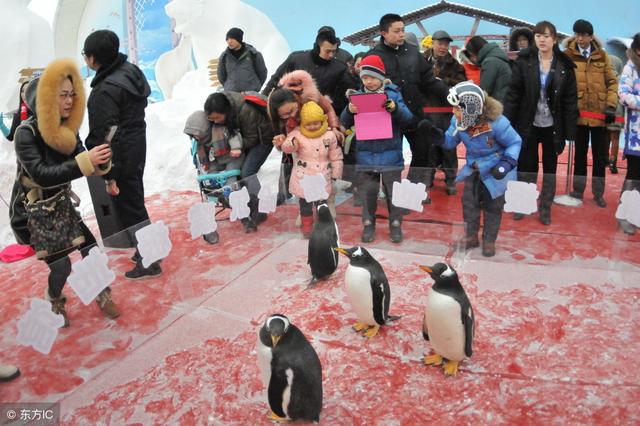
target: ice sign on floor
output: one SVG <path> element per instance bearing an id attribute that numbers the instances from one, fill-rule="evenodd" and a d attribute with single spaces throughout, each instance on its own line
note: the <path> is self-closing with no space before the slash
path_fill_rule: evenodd
<path id="1" fill-rule="evenodd" d="M 505 193 L 505 202 L 504 211 L 525 214 L 530 214 L 537 211 L 537 200 L 539 193 L 536 188 L 536 184 L 517 181 L 509 181 L 507 184 L 507 189 Z"/>
<path id="2" fill-rule="evenodd" d="M 33 298 L 31 302 L 29 311 L 18 321 L 18 331 L 17 340 L 19 344 L 32 347 L 39 352 L 45 354 L 49 354 L 58 334 L 58 329 L 65 324 L 63 316 L 53 313 L 51 309 L 51 303 L 41 299 Z"/>
<path id="3" fill-rule="evenodd" d="M 422 202 L 427 199 L 426 185 L 422 183 L 413 183 L 406 179 L 402 179 L 402 182 L 394 182 L 393 187 L 392 204 L 398 207 L 413 210 L 419 212 L 423 212 L 423 207 Z"/>
<path id="4" fill-rule="evenodd" d="M 142 258 L 142 265 L 146 268 L 153 263 L 166 257 L 171 252 L 172 244 L 169 235 L 169 229 L 162 221 L 158 221 L 136 231 L 135 234 L 138 244 L 137 248 Z"/>
<path id="5" fill-rule="evenodd" d="M 248 205 L 250 200 L 250 196 L 248 191 L 246 187 L 244 187 L 237 191 L 232 192 L 229 196 L 229 203 L 232 209 L 230 216 L 230 221 L 234 221 L 248 217 L 250 214 L 250 209 Z"/>
<path id="6" fill-rule="evenodd" d="M 72 264 L 72 273 L 68 279 L 69 284 L 74 291 L 78 296 L 84 305 L 88 305 L 96 298 L 99 293 L 112 283 L 115 279 L 115 274 L 108 268 L 108 257 L 103 253 L 99 247 L 92 247 L 88 256 Z"/>
<path id="7" fill-rule="evenodd" d="M 637 190 L 629 191 L 628 190 L 623 192 L 619 205 L 616 211 L 615 217 L 620 220 L 625 220 L 635 226 L 640 228 L 640 194 Z"/>
<path id="8" fill-rule="evenodd" d="M 258 211 L 261 213 L 271 213 L 276 211 L 277 201 L 277 193 L 275 192 L 269 187 L 261 183 L 261 187 L 259 193 L 258 192 L 259 204 Z"/>
<path id="9" fill-rule="evenodd" d="M 213 203 L 198 203 L 191 207 L 188 212 L 188 219 L 190 226 L 191 239 L 195 239 L 203 235 L 215 232 L 217 229 L 217 223 L 215 219 L 215 212 L 216 208 Z"/>
<path id="10" fill-rule="evenodd" d="M 326 200 L 329 196 L 326 190 L 327 185 L 327 181 L 325 180 L 324 176 L 320 174 L 314 175 L 306 175 L 300 180 L 300 184 L 303 190 L 305 200 L 308 202 L 312 202 L 322 200 Z"/>

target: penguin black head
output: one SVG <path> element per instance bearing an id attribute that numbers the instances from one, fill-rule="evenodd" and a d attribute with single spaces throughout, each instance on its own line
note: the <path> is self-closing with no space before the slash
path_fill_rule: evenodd
<path id="1" fill-rule="evenodd" d="M 265 345 L 274 348 L 287 332 L 291 325 L 290 320 L 286 316 L 279 314 L 273 314 L 266 319 L 261 331 L 261 339 Z"/>
<path id="2" fill-rule="evenodd" d="M 327 204 L 320 204 L 317 208 L 317 218 L 318 222 L 329 223 L 333 220 L 330 210 Z"/>
<path id="3" fill-rule="evenodd" d="M 356 246 L 349 249 L 339 248 L 333 248 L 338 252 L 343 254 L 349 258 L 351 265 L 363 267 L 368 265 L 376 261 L 364 247 Z"/>
<path id="4" fill-rule="evenodd" d="M 420 266 L 420 268 L 429 274 L 436 284 L 442 285 L 455 284 L 455 283 L 459 284 L 457 273 L 452 267 L 447 264 L 443 263 L 437 263 L 432 266 Z"/>

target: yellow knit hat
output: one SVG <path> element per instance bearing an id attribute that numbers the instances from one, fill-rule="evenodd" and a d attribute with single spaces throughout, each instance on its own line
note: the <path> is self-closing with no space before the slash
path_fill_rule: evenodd
<path id="1" fill-rule="evenodd" d="M 318 137 L 324 134 L 328 128 L 327 116 L 322 108 L 315 101 L 309 101 L 303 105 L 300 112 L 300 130 L 303 135 L 310 138 Z M 322 127 L 316 131 L 312 132 L 305 129 L 305 125 L 314 122 L 318 122 L 318 121 L 323 123 Z"/>

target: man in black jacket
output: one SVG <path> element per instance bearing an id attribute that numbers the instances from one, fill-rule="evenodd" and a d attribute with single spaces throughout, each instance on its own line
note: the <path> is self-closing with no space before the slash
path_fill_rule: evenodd
<path id="1" fill-rule="evenodd" d="M 415 183 L 424 183 L 426 179 L 426 168 L 428 164 L 429 140 L 428 122 L 423 121 L 424 124 L 418 125 L 423 117 L 424 97 L 426 93 L 433 93 L 445 101 L 448 94 L 448 87 L 434 76 L 432 64 L 428 63 L 420 53 L 417 47 L 406 43 L 404 39 L 404 23 L 401 16 L 394 14 L 386 14 L 380 20 L 381 39 L 368 54 L 374 54 L 380 56 L 384 63 L 387 76 L 392 82 L 400 87 L 404 100 L 415 117 L 414 124 L 410 129 L 405 130 L 404 135 L 407 139 L 411 148 L 412 156 L 408 178 Z"/>
<path id="2" fill-rule="evenodd" d="M 262 93 L 267 96 L 278 84 L 283 75 L 294 70 L 305 70 L 313 77 L 321 94 L 329 96 L 332 100 L 335 112 L 339 115 L 346 105 L 346 89 L 355 88 L 354 82 L 349 75 L 347 65 L 343 62 L 335 58 L 339 42 L 334 33 L 326 30 L 318 33 L 312 50 L 298 51 L 291 53 L 285 61 L 280 65 L 267 84 Z"/>
<path id="3" fill-rule="evenodd" d="M 146 156 L 146 133 L 145 110 L 150 92 L 150 88 L 144 75 L 138 67 L 127 61 L 126 55 L 119 53 L 119 39 L 114 32 L 107 30 L 99 30 L 90 34 L 85 40 L 83 54 L 87 66 L 97 72 L 91 83 L 92 90 L 87 103 L 89 118 L 89 134 L 85 142 L 88 149 L 103 144 L 110 127 L 114 125 L 118 126 L 117 131 L 111 142 L 112 156 L 112 169 L 105 175 L 107 191 L 112 198 L 116 213 L 124 229 L 128 230 L 135 242 L 134 231 L 149 224 L 149 218 L 144 202 L 143 176 Z M 151 264 L 148 268 L 144 268 L 137 248 L 134 257 L 137 266 L 124 274 L 127 279 L 137 279 L 160 275 L 162 271 L 158 262 Z"/>

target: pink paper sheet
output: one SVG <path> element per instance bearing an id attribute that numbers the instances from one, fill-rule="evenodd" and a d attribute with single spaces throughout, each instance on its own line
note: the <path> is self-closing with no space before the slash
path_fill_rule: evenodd
<path id="1" fill-rule="evenodd" d="M 369 94 L 355 94 L 350 97 L 350 102 L 354 104 L 358 109 L 358 113 L 354 118 L 357 141 L 384 139 L 392 138 L 392 127 L 391 114 L 384 109 L 384 104 L 388 97 L 383 93 L 371 93 Z"/>

